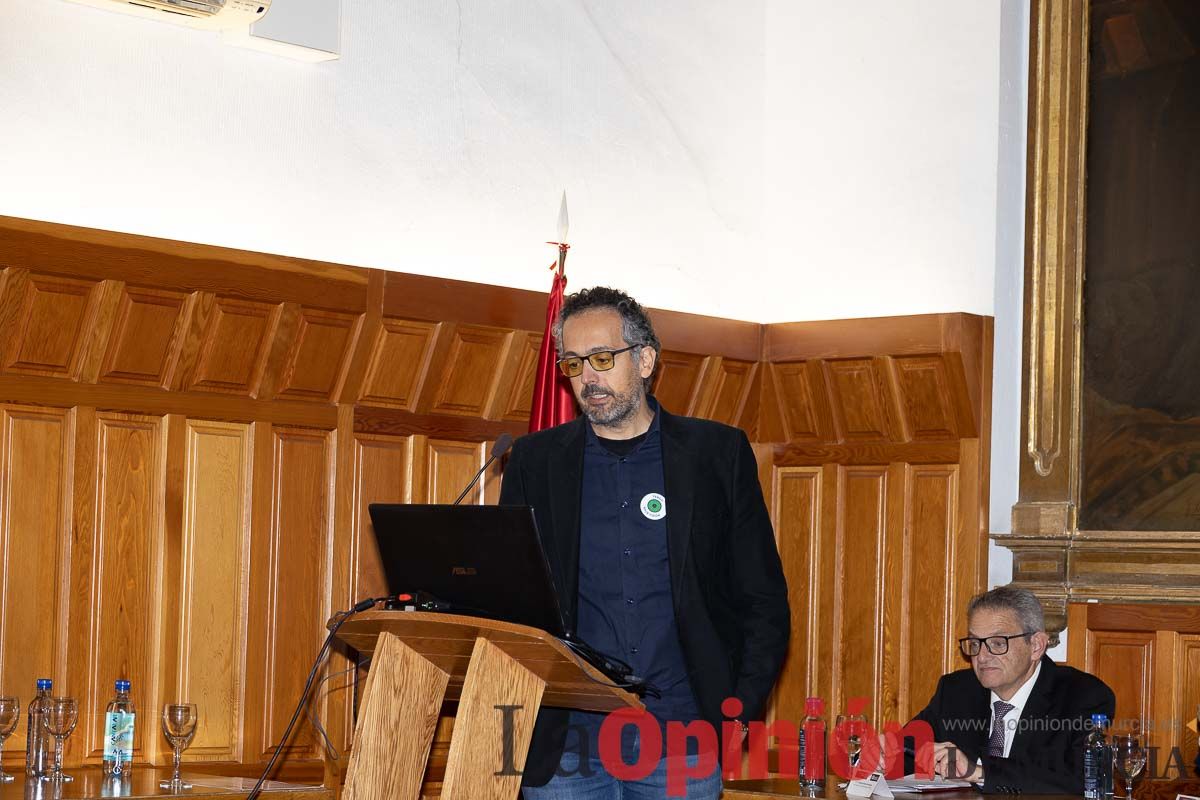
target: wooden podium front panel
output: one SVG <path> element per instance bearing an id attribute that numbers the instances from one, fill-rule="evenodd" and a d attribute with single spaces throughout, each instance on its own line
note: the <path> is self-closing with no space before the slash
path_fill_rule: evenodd
<path id="1" fill-rule="evenodd" d="M 391 634 L 381 632 L 374 650 L 373 665 L 368 674 L 345 785 L 344 800 L 414 800 L 418 798 L 449 676 Z"/>
<path id="2" fill-rule="evenodd" d="M 441 796 L 446 800 L 511 800 L 518 795 L 527 752 L 546 682 L 526 668 L 497 645 L 482 637 L 475 641 L 455 723 L 458 733 L 451 741 Z M 511 730 L 505 731 L 506 719 L 503 709 L 512 709 Z M 504 763 L 511 756 L 513 764 Z"/>

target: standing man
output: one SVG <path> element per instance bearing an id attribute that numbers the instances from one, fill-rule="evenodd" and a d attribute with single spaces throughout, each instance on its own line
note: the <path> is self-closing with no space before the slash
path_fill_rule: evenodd
<path id="1" fill-rule="evenodd" d="M 1041 604 L 1029 590 L 1002 586 L 973 598 L 968 607 L 968 635 L 959 641 L 961 651 L 972 666 L 942 677 L 931 701 L 916 717 L 932 726 L 934 739 L 931 753 L 918 753 L 917 762 L 936 774 L 977 782 L 985 793 L 1083 794 L 1083 752 L 1093 713 L 1114 718 L 1115 697 L 1109 687 L 1098 678 L 1068 666 L 1060 666 L 1045 654 L 1048 639 Z"/>
<path id="2" fill-rule="evenodd" d="M 751 447 L 743 431 L 719 423 L 669 414 L 649 393 L 661 347 L 644 308 L 622 291 L 597 286 L 567 296 L 554 329 L 560 369 L 569 378 L 584 417 L 517 440 L 503 476 L 500 503 L 533 506 L 568 627 L 595 649 L 624 660 L 659 694 L 645 697 L 646 707 L 664 729 L 667 722 L 707 721 L 719 733 L 726 697 L 741 701 L 740 722 L 761 718 L 785 655 L 790 626 L 787 590 Z M 602 715 L 544 707 L 539 714 L 523 778 L 526 800 L 665 798 L 666 761 L 642 781 L 621 781 L 606 773 L 597 748 Z M 716 800 L 721 790 L 719 767 L 709 776 L 689 782 L 687 798 Z M 627 765 L 645 757 L 637 727 L 623 728 L 622 757 Z"/>

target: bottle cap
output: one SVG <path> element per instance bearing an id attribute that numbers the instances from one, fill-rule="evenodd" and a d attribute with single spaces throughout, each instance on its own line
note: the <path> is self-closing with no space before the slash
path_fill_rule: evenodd
<path id="1" fill-rule="evenodd" d="M 52 680 L 45 678 L 41 678 L 36 680 L 36 686 L 38 690 L 48 690 L 52 688 Z"/>
<path id="2" fill-rule="evenodd" d="M 823 700 L 819 697 L 810 697 L 806 699 L 805 707 L 807 716 L 820 716 L 823 712 Z"/>
<path id="3" fill-rule="evenodd" d="M 1092 714 L 1091 719 L 1093 727 L 1103 727 L 1107 726 L 1108 718 L 1106 714 L 1096 713 L 1097 714 Z"/>
<path id="4" fill-rule="evenodd" d="M 131 684 L 129 680 L 125 679 L 118 679 L 115 683 L 115 687 L 117 692 L 129 692 Z"/>

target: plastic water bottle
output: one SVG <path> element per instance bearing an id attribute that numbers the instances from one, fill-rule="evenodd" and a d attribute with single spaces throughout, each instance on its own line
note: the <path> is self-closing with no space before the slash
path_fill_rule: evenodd
<path id="1" fill-rule="evenodd" d="M 52 679 L 41 678 L 36 681 L 36 694 L 29 706 L 26 719 L 28 727 L 26 755 L 26 774 L 30 777 L 40 777 L 46 774 L 47 766 L 50 762 L 51 737 L 46 735 L 42 723 L 44 704 L 50 696 L 52 685 Z"/>
<path id="2" fill-rule="evenodd" d="M 822 717 L 823 709 L 823 700 L 818 697 L 809 697 L 806 701 L 806 715 L 801 728 L 801 765 L 800 784 L 809 794 L 821 790 L 825 777 L 825 744 L 826 738 L 825 723 Z"/>
<path id="3" fill-rule="evenodd" d="M 1103 714 L 1092 714 L 1092 729 L 1085 741 L 1084 764 L 1084 799 L 1089 800 L 1105 800 L 1106 794 L 1112 795 L 1112 763 L 1113 759 L 1111 747 L 1107 741 L 1104 732 L 1108 722 L 1107 716 Z"/>
<path id="4" fill-rule="evenodd" d="M 108 703 L 106 710 L 103 751 L 103 769 L 106 776 L 119 778 L 128 773 L 132 765 L 136 709 L 130 697 L 130 681 L 122 679 L 115 681 L 116 696 Z"/>

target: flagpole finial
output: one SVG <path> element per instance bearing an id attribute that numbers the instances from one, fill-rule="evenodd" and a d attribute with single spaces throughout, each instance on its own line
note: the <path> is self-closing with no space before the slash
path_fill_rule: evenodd
<path id="1" fill-rule="evenodd" d="M 569 226 L 568 208 L 565 188 L 562 193 L 557 225 L 557 236 L 560 243 L 565 244 L 567 241 Z"/>

